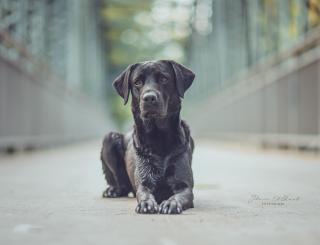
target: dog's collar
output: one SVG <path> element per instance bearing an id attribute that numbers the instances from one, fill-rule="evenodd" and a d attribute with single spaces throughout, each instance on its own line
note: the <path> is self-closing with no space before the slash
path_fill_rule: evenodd
<path id="1" fill-rule="evenodd" d="M 138 146 L 137 145 L 135 141 L 136 140 L 133 140 L 133 144 L 135 151 L 138 156 L 143 156 L 144 158 L 147 157 L 151 157 L 159 159 L 163 158 L 164 157 L 153 152 L 149 149 L 144 147 Z M 182 154 L 187 151 L 188 147 L 189 140 L 186 143 L 178 147 L 170 154 L 170 158 L 173 158 L 178 156 Z"/>
<path id="2" fill-rule="evenodd" d="M 155 156 L 160 158 L 163 157 L 155 153 L 151 152 L 151 150 L 147 147 L 140 146 L 137 142 L 136 136 L 134 132 L 133 135 L 133 145 L 137 155 L 144 156 Z M 176 148 L 170 155 L 171 158 L 174 157 L 178 156 L 183 153 L 186 152 L 189 146 L 190 140 L 190 135 L 184 126 L 182 127 L 185 133 L 185 137 L 186 137 L 185 143 Z"/>

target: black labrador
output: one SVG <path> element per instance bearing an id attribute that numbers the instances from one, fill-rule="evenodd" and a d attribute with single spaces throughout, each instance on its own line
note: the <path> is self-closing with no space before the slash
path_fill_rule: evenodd
<path id="1" fill-rule="evenodd" d="M 124 100 L 125 105 L 128 101 L 130 91 L 132 98 L 131 107 L 134 119 L 134 127 L 133 131 L 125 135 L 118 133 L 111 132 L 104 138 L 101 156 L 103 171 L 109 187 L 103 193 L 103 197 L 116 197 L 127 196 L 129 192 L 133 192 L 137 198 L 138 204 L 136 208 L 136 213 L 180 214 L 184 209 L 193 208 L 193 175 L 191 166 L 194 144 L 190 134 L 189 128 L 185 122 L 180 119 L 181 101 L 185 92 L 191 85 L 195 76 L 193 72 L 181 64 L 168 60 L 161 60 L 157 61 L 147 61 L 131 65 L 116 78 L 113 84 L 118 93 Z"/>

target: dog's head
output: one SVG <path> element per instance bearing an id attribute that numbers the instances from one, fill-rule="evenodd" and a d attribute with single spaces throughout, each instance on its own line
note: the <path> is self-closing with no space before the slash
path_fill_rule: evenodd
<path id="1" fill-rule="evenodd" d="M 119 94 L 124 100 L 124 104 L 126 104 L 128 100 L 130 92 L 131 90 L 132 98 L 132 109 L 139 112 L 141 118 L 149 119 L 150 118 L 164 118 L 168 115 L 177 111 L 180 110 L 181 98 L 183 98 L 185 92 L 191 85 L 194 79 L 195 75 L 193 72 L 184 66 L 174 61 L 168 60 L 161 60 L 157 61 L 149 61 L 138 63 L 131 65 L 125 70 L 114 80 L 113 85 Z"/>

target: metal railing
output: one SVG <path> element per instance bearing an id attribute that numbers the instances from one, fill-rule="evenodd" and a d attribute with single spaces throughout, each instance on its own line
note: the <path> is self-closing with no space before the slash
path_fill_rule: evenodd
<path id="1" fill-rule="evenodd" d="M 105 98 L 107 77 L 103 42 L 101 34 L 95 1 L 84 0 L 72 1 L 74 0 L 36 1 L 31 0 L 21 1 L 14 0 L 10 1 L 4 0 L 0 3 L 0 125 L 0 149 L 9 148 L 29 148 L 95 137 L 103 137 L 104 133 L 113 125 L 108 115 L 108 110 Z M 82 18 L 86 19 L 79 22 Z"/>
<path id="2" fill-rule="evenodd" d="M 287 146 L 319 148 L 320 120 L 320 27 L 316 27 L 320 22 L 320 14 L 317 21 L 310 23 L 309 16 L 311 11 L 305 1 L 239 1 L 233 8 L 228 5 L 231 1 L 213 1 L 212 31 L 205 35 L 197 34 L 193 37 L 193 45 L 191 51 L 191 66 L 197 74 L 197 79 L 189 96 L 192 102 L 186 112 L 197 135 L 203 137 L 213 137 L 237 140 L 247 140 L 260 143 Z M 289 36 L 292 23 L 296 23 L 298 30 L 293 37 Z M 232 9 L 238 6 L 239 15 L 232 16 L 232 11 L 225 10 L 228 6 Z M 239 38 L 243 37 L 244 42 L 237 43 L 237 40 L 227 40 L 233 35 Z M 280 24 L 275 26 L 270 16 L 277 17 Z M 259 4 L 268 3 L 272 6 L 264 6 L 259 11 Z M 265 46 L 260 46 L 267 40 L 275 42 Z M 292 4 L 299 8 L 293 12 L 289 9 Z M 231 65 L 242 60 L 241 66 Z M 230 29 L 226 28 L 228 23 L 235 26 Z M 238 35 L 239 28 L 245 31 Z M 264 19 L 270 20 L 270 23 L 264 23 Z M 266 33 L 260 33 L 265 27 Z M 258 31 L 262 36 L 255 36 Z M 231 52 L 235 53 L 231 56 L 227 56 Z M 222 21 L 229 18 L 226 23 Z M 320 1 L 316 7 L 320 7 Z M 289 30 L 283 30 L 287 26 Z M 290 3 L 285 6 L 284 2 Z M 276 34 L 274 28 L 278 30 Z"/>

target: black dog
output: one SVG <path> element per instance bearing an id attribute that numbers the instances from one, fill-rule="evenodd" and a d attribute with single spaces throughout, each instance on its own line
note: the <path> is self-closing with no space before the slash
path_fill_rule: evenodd
<path id="1" fill-rule="evenodd" d="M 102 195 L 106 197 L 114 197 L 127 196 L 129 192 L 133 192 L 137 198 L 138 203 L 136 213 L 148 213 L 179 214 L 184 210 L 193 207 L 193 176 L 191 166 L 194 144 L 190 134 L 189 128 L 185 122 L 180 119 L 181 99 L 186 91 L 191 85 L 195 76 L 193 72 L 184 66 L 173 61 L 165 60 L 149 61 L 131 65 L 114 80 L 113 85 L 126 104 L 131 90 L 132 98 L 131 106 L 135 124 L 133 131 L 125 135 L 111 132 L 105 137 L 101 154 L 102 165 L 106 180 L 109 186 Z"/>

